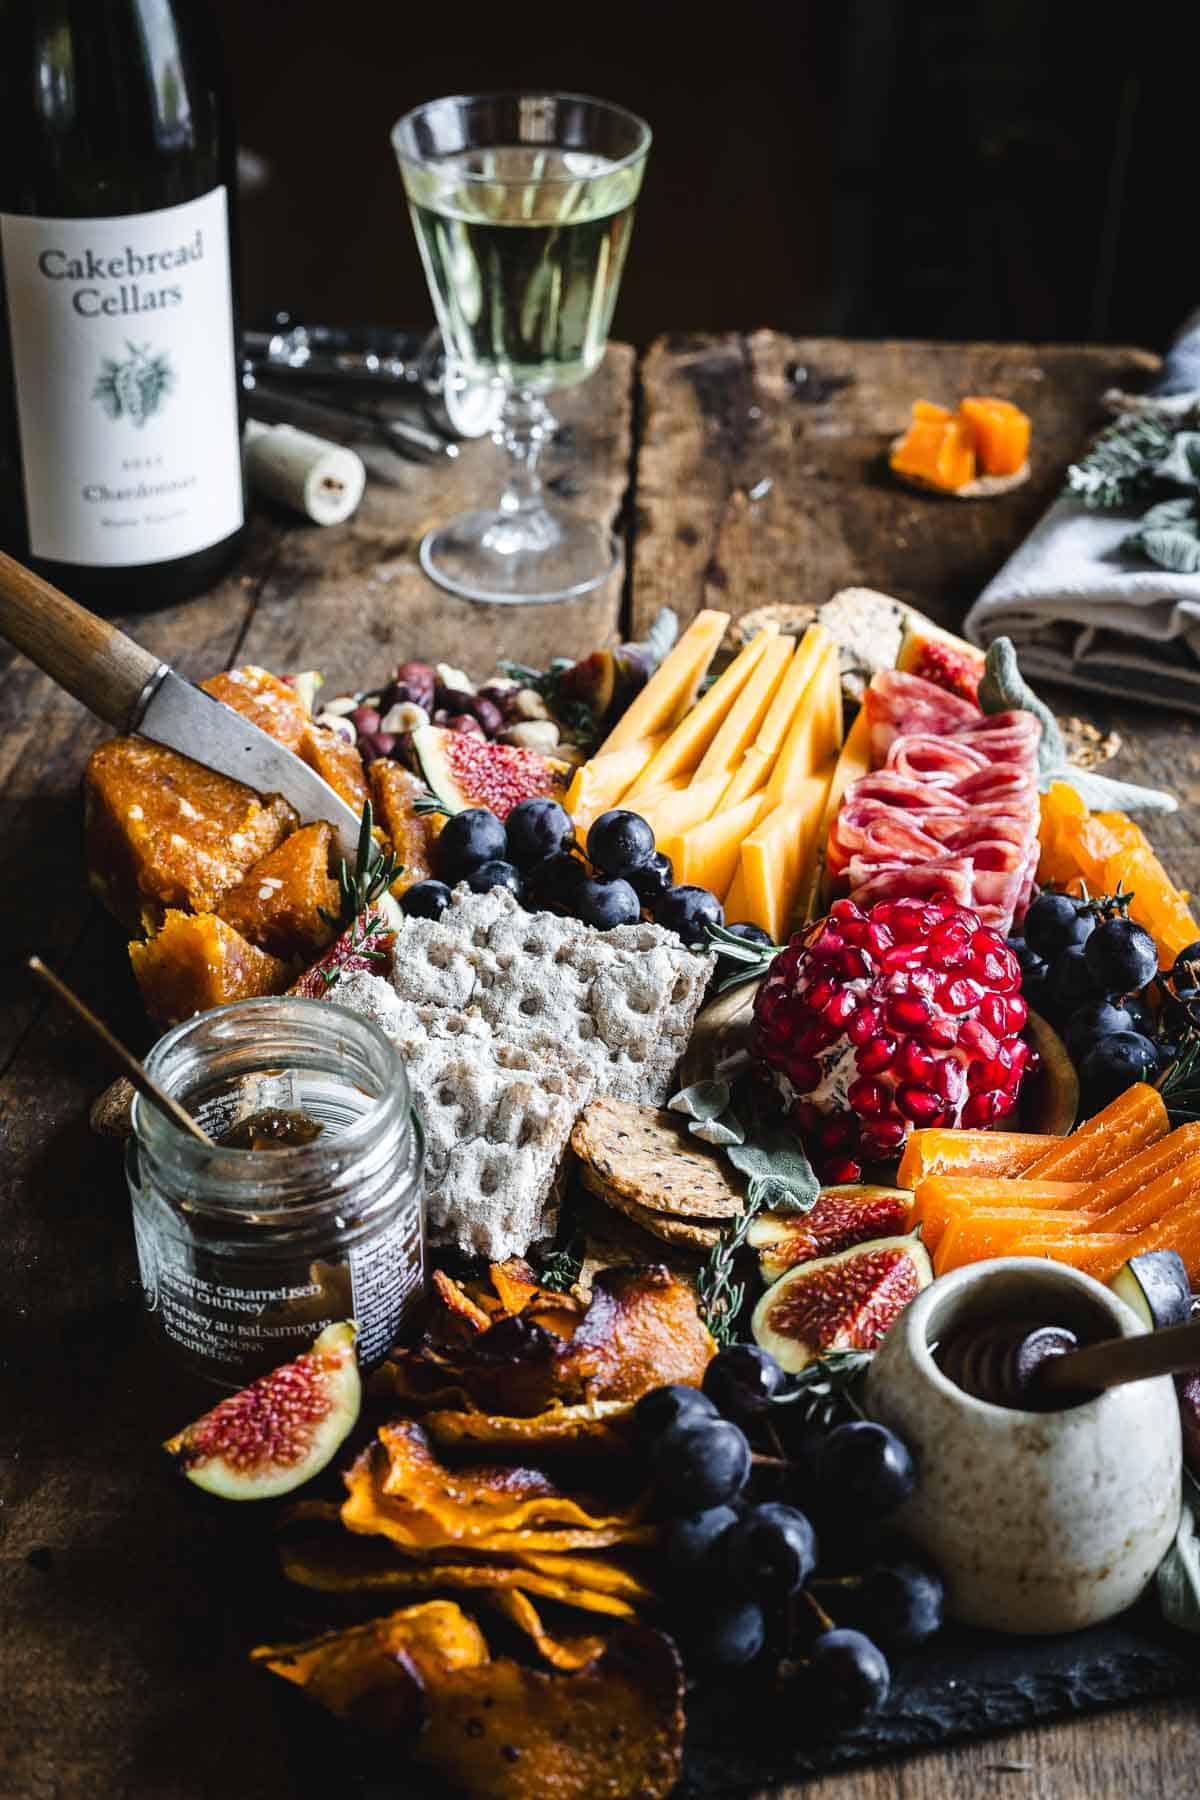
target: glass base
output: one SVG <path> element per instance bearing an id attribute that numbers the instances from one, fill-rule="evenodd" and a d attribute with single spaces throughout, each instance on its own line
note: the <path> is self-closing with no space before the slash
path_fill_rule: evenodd
<path id="1" fill-rule="evenodd" d="M 602 584 L 618 566 L 619 551 L 615 538 L 600 525 L 567 512 L 540 507 L 524 513 L 484 510 L 463 514 L 430 531 L 420 544 L 420 566 L 441 587 L 473 601 L 504 604 L 537 604 L 578 598 Z"/>

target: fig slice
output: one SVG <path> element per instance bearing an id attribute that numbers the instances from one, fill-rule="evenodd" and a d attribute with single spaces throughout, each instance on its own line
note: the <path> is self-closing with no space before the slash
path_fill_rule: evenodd
<path id="1" fill-rule="evenodd" d="M 929 1255 L 916 1235 L 872 1240 L 831 1255 L 800 1264 L 777 1279 L 759 1300 L 752 1318 L 752 1337 L 790 1373 L 799 1373 L 817 1358 L 836 1350 L 875 1350 L 909 1301 L 934 1279 Z"/>
<path id="2" fill-rule="evenodd" d="M 792 1267 L 840 1252 L 860 1242 L 904 1235 L 909 1229 L 913 1207 L 913 1193 L 894 1187 L 858 1183 L 825 1186 L 808 1213 L 763 1212 L 755 1217 L 747 1233 L 747 1243 L 758 1252 L 760 1273 L 765 1284 L 772 1284 Z"/>
<path id="3" fill-rule="evenodd" d="M 355 1351 L 358 1324 L 352 1320 L 327 1325 L 306 1353 L 268 1373 L 223 1401 L 163 1444 L 187 1478 L 203 1490 L 231 1500 L 261 1500 L 292 1492 L 325 1468 L 360 1416 L 362 1390 Z"/>

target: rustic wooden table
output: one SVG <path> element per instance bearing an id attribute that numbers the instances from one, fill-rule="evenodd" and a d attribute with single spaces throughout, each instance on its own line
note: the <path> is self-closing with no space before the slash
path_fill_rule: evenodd
<path id="1" fill-rule="evenodd" d="M 552 485 L 624 534 L 625 565 L 605 589 L 580 604 L 524 609 L 474 607 L 435 590 L 417 569 L 414 549 L 427 524 L 497 489 L 497 451 L 478 443 L 437 473 L 366 450 L 374 479 L 352 524 L 324 532 L 260 513 L 238 570 L 215 591 L 184 607 L 122 622 L 148 646 L 196 678 L 239 661 L 324 670 L 333 688 L 374 682 L 407 655 L 444 659 L 484 672 L 499 652 L 536 664 L 641 630 L 664 602 L 686 619 L 704 604 L 743 611 L 768 601 L 819 602 L 851 582 L 888 590 L 951 625 L 1043 509 L 1097 419 L 1097 398 L 1108 385 L 1137 386 L 1157 359 L 1129 349 L 790 340 L 764 331 L 749 337 L 660 340 L 638 367 L 629 348 L 614 345 L 594 380 L 562 399 L 563 430 L 547 460 Z M 89 1136 L 86 1107 L 111 1074 L 64 1017 L 33 992 L 20 962 L 36 949 L 135 1045 L 146 1040 L 120 935 L 88 899 L 80 860 L 79 773 L 103 730 L 29 665 L 0 647 L 0 842 L 4 847 L 0 1060 L 3 1256 L 0 1548 L 4 1602 L 0 1798 L 194 1800 L 219 1792 L 244 1800 L 282 1800 L 312 1791 L 302 1738 L 243 1660 L 250 1633 L 282 1629 L 252 1519 L 180 1491 L 166 1477 L 157 1444 L 194 1406 L 141 1338 L 127 1197 L 115 1151 Z M 949 1800 L 962 1794 L 1182 1800 L 1195 1794 L 1195 1705 L 1179 1701 L 1022 1732 L 810 1783 L 811 1800 Z M 1034 480 L 1006 499 L 969 505 L 910 495 L 888 480 L 881 458 L 914 399 L 996 391 L 1030 411 L 1037 431 Z M 1179 881 L 1200 887 L 1200 763 L 1193 722 L 1060 694 L 1058 702 L 1125 737 L 1119 772 L 1170 782 L 1185 804 L 1152 833 Z"/>

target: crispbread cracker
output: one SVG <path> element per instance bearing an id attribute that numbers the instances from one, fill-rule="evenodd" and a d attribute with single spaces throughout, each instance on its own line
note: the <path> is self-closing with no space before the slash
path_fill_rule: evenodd
<path id="1" fill-rule="evenodd" d="M 701 1250 L 712 1249 L 720 1240 L 723 1231 L 718 1224 L 707 1225 L 652 1211 L 609 1186 L 587 1163 L 580 1163 L 580 1172 L 584 1185 L 612 1207 L 623 1213 L 646 1231 L 672 1245 L 693 1247 Z"/>
<path id="2" fill-rule="evenodd" d="M 684 1218 L 712 1220 L 739 1216 L 743 1210 L 743 1199 L 727 1176 L 718 1158 L 696 1147 L 676 1114 L 600 1096 L 583 1109 L 570 1138 L 573 1150 L 604 1184 L 650 1212 Z"/>

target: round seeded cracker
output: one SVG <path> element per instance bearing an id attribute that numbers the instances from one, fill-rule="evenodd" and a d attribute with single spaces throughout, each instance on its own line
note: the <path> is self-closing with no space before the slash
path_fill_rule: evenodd
<path id="1" fill-rule="evenodd" d="M 743 1213 L 743 1200 L 717 1157 L 697 1147 L 676 1115 L 664 1110 L 637 1105 L 604 1096 L 590 1102 L 575 1124 L 571 1141 L 577 1156 L 603 1183 L 604 1187 L 655 1213 L 706 1220 L 733 1218 Z"/>
<path id="2" fill-rule="evenodd" d="M 721 1239 L 722 1229 L 718 1224 L 704 1224 L 652 1211 L 607 1185 L 588 1164 L 582 1163 L 579 1171 L 585 1186 L 610 1206 L 625 1215 L 643 1229 L 668 1244 L 706 1250 L 714 1247 Z"/>

